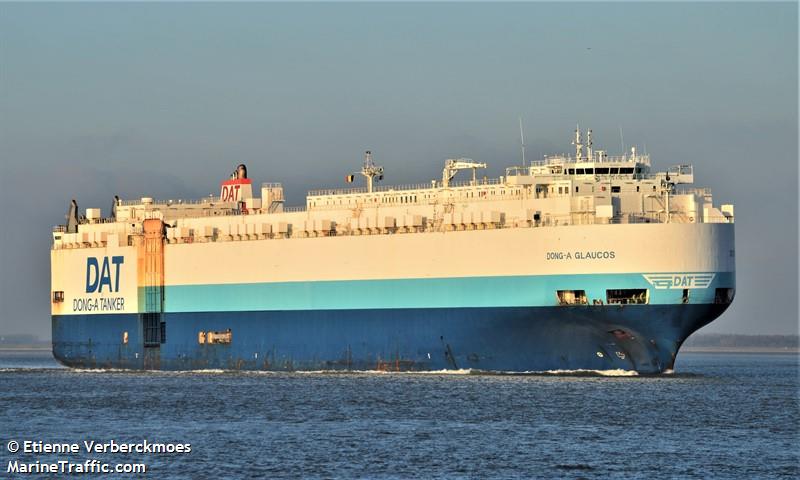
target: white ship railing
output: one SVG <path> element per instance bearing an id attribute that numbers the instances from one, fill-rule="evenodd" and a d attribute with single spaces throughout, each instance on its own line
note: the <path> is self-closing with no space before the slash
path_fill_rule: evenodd
<path id="1" fill-rule="evenodd" d="M 505 183 L 499 178 L 485 178 L 481 179 L 477 179 L 474 183 L 470 180 L 467 181 L 449 182 L 449 188 L 458 187 L 478 186 L 495 185 L 499 185 Z"/>
<path id="2" fill-rule="evenodd" d="M 629 180 L 633 179 L 640 180 L 650 180 L 662 178 L 664 177 L 666 173 L 642 173 L 620 174 L 598 174 L 594 172 L 590 173 L 576 173 L 564 175 L 564 176 L 569 178 L 574 177 L 582 178 L 587 177 L 599 179 L 624 180 Z M 530 174 L 527 167 L 510 167 L 506 169 L 506 177 L 525 176 L 530 176 Z M 559 173 L 557 174 L 545 174 L 550 175 L 560 176 L 564 174 Z M 545 175 L 540 173 L 535 173 L 535 175 L 540 176 Z"/>
<path id="3" fill-rule="evenodd" d="M 610 156 L 596 157 L 591 159 L 587 157 L 579 158 L 568 156 L 549 156 L 542 160 L 538 160 L 530 162 L 530 166 L 543 166 L 569 164 L 582 163 L 638 163 L 647 165 L 651 165 L 650 158 L 648 154 L 637 155 L 635 156 L 626 155 L 618 156 Z"/>
<path id="4" fill-rule="evenodd" d="M 304 212 L 308 209 L 307 208 L 306 206 L 286 206 L 282 209 L 284 213 L 289 213 Z M 341 208 L 341 206 L 338 207 Z"/>
<path id="5" fill-rule="evenodd" d="M 118 201 L 120 206 L 158 205 L 159 206 L 186 205 L 215 204 L 230 203 L 228 202 L 221 202 L 215 197 L 204 197 L 199 199 L 169 199 L 165 200 L 161 199 L 153 199 L 152 202 L 143 203 L 142 199 L 122 200 Z"/>
<path id="6" fill-rule="evenodd" d="M 443 188 L 439 182 L 435 184 L 431 183 L 422 183 L 398 185 L 392 185 L 378 186 L 374 188 L 372 193 L 385 193 L 415 190 L 426 190 Z M 332 189 L 317 189 L 308 191 L 308 196 L 326 196 L 337 195 L 360 194 L 369 193 L 366 187 L 356 187 L 352 188 Z M 485 178 L 476 180 L 476 182 L 468 181 L 449 182 L 448 188 L 464 187 L 471 186 L 498 185 L 503 183 L 500 178 Z"/>
<path id="7" fill-rule="evenodd" d="M 665 223 L 665 213 L 661 213 L 623 215 L 610 218 L 597 217 L 592 213 L 588 212 L 584 213 L 579 212 L 567 215 L 545 215 L 538 221 L 515 220 L 505 223 L 481 227 L 493 229 L 518 228 L 532 228 L 608 224 L 641 224 L 648 223 L 661 224 Z M 429 222 L 426 226 L 416 227 L 409 231 L 404 231 L 398 228 L 382 229 L 373 227 L 369 228 L 367 233 L 348 229 L 318 232 L 311 236 L 343 236 L 366 235 L 409 234 L 442 233 L 442 231 L 453 230 L 454 225 Z M 255 237 L 248 235 L 234 240 L 229 237 L 228 241 L 263 240 L 286 238 L 305 238 L 310 236 L 308 231 L 296 230 L 290 234 L 274 234 Z M 77 248 L 93 248 L 93 244 L 82 242 L 71 242 L 55 241 L 52 249 Z M 713 216 L 704 218 L 702 223 L 734 223 L 734 216 Z M 684 212 L 673 212 L 670 218 L 670 223 L 696 223 L 690 221 Z M 141 235 L 142 231 L 140 226 L 127 229 L 128 245 L 132 245 L 130 236 Z M 284 212 L 305 212 L 305 206 L 285 207 Z M 65 232 L 66 226 L 53 226 L 53 232 Z M 465 229 L 465 225 L 459 225 L 458 231 Z M 200 241 L 220 241 L 215 239 L 209 240 Z"/>
<path id="8" fill-rule="evenodd" d="M 693 194 L 701 196 L 709 196 L 713 194 L 711 188 L 705 187 L 703 188 L 686 188 L 678 189 L 677 192 L 678 194 L 685 195 Z"/>

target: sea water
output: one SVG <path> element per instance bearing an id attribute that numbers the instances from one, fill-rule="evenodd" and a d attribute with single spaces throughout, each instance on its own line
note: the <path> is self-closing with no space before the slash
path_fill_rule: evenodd
<path id="1" fill-rule="evenodd" d="M 644 377 L 623 372 L 552 372 L 523 375 L 491 375 L 468 372 L 402 373 L 243 373 L 219 371 L 185 372 L 145 372 L 74 370 L 60 367 L 47 352 L 4 352 L 0 354 L 0 478 L 24 477 L 7 469 L 14 462 L 32 465 L 60 461 L 75 464 L 144 464 L 149 478 L 779 478 L 800 478 L 800 405 L 798 401 L 798 356 L 791 354 L 679 354 L 674 373 Z M 108 445 L 190 444 L 190 453 L 84 452 L 85 441 Z M 73 454 L 8 452 L 8 442 L 78 443 L 82 450 Z M 133 478 L 131 474 L 94 474 L 98 478 Z"/>

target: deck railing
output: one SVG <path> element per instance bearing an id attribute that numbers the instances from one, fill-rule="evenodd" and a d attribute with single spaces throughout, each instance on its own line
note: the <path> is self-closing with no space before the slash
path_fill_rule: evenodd
<path id="1" fill-rule="evenodd" d="M 423 183 L 396 185 L 383 185 L 374 187 L 372 193 L 381 193 L 404 192 L 412 190 L 422 190 L 439 189 L 443 188 L 440 182 Z M 324 196 L 337 195 L 360 194 L 370 193 L 366 187 L 353 187 L 355 188 L 333 189 L 317 189 L 308 191 L 308 196 Z M 500 178 L 481 178 L 474 182 L 467 180 L 448 183 L 448 188 L 455 188 L 472 186 L 499 185 L 503 183 Z"/>
<path id="2" fill-rule="evenodd" d="M 628 163 L 632 164 L 637 163 L 651 165 L 649 154 L 636 154 L 638 155 L 604 156 L 602 157 L 596 156 L 592 159 L 585 157 L 579 159 L 575 157 L 562 155 L 547 156 L 542 160 L 538 160 L 530 162 L 530 166 L 544 166 L 583 163 Z"/>
<path id="3" fill-rule="evenodd" d="M 195 205 L 204 204 L 211 204 L 232 203 L 219 201 L 217 197 L 205 197 L 197 199 L 153 199 L 145 204 L 140 197 L 140 199 L 128 199 L 119 201 L 120 206 L 156 205 L 161 206 Z"/>
<path id="4" fill-rule="evenodd" d="M 712 195 L 712 191 L 711 188 L 705 187 L 703 188 L 682 188 L 677 190 L 677 193 L 683 195 L 696 194 L 694 195 L 707 196 Z"/>
<path id="5" fill-rule="evenodd" d="M 371 227 L 365 232 L 356 229 L 350 230 L 345 223 L 343 230 L 333 229 L 327 232 L 316 232 L 312 235 L 307 232 L 297 230 L 288 236 L 284 234 L 272 234 L 265 236 L 257 236 L 259 240 L 290 238 L 305 238 L 309 236 L 335 236 L 368 235 L 441 233 L 442 231 L 475 229 L 480 228 L 502 229 L 509 228 L 534 228 L 572 226 L 603 224 L 640 224 L 649 223 L 660 224 L 665 223 L 665 215 L 661 213 L 655 213 L 640 215 L 629 215 L 606 218 L 597 217 L 591 212 L 582 213 L 578 212 L 570 215 L 544 216 L 537 221 L 517 219 L 500 224 L 465 225 L 459 224 L 446 224 L 439 221 L 428 221 L 425 225 L 404 230 L 397 228 L 381 228 Z M 92 248 L 82 242 L 63 243 L 57 240 L 53 245 L 53 249 L 72 248 Z M 734 218 L 730 216 L 714 216 L 706 218 L 704 223 L 734 223 Z M 681 212 L 676 212 L 671 215 L 670 223 L 693 223 Z M 127 229 L 126 235 L 141 235 L 142 231 L 140 227 Z M 305 211 L 305 207 L 288 207 L 283 211 L 287 213 Z M 52 227 L 54 232 L 65 232 L 65 226 L 61 225 Z M 251 236 L 245 234 L 245 238 L 238 239 L 235 241 L 257 240 Z M 215 238 L 204 241 L 217 241 Z M 237 214 L 231 211 L 231 215 Z"/>

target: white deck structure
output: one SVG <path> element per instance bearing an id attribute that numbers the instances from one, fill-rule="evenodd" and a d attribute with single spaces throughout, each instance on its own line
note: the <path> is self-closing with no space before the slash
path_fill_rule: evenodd
<path id="1" fill-rule="evenodd" d="M 507 168 L 505 175 L 498 178 L 480 178 L 476 171 L 487 166 L 464 158 L 447 160 L 441 178 L 417 185 L 375 186 L 374 181 L 383 177 L 383 168 L 375 165 L 368 151 L 360 174 L 366 178 L 366 187 L 310 191 L 303 207 L 284 207 L 284 192 L 280 183 L 262 183 L 260 198 L 253 195 L 252 183 L 242 165 L 228 181 L 222 182 L 220 197 L 195 200 L 115 200 L 114 212 L 104 219 L 99 208 L 89 208 L 79 219 L 76 204 L 67 225 L 53 228 L 54 249 L 94 247 L 131 244 L 130 236 L 141 235 L 142 220 L 160 218 L 167 226 L 166 238 L 169 243 L 212 242 L 339 236 L 410 234 L 486 229 L 567 227 L 574 225 L 645 223 L 734 223 L 734 205 L 713 206 L 711 190 L 677 187 L 693 183 L 693 170 L 691 165 L 679 165 L 662 172 L 651 172 L 650 156 L 639 154 L 634 147 L 627 155 L 611 157 L 601 150 L 592 150 L 591 131 L 587 131 L 585 144 L 580 131 L 575 130 L 575 156 L 552 156 L 526 165 Z M 471 180 L 452 181 L 459 170 L 472 170 Z"/>

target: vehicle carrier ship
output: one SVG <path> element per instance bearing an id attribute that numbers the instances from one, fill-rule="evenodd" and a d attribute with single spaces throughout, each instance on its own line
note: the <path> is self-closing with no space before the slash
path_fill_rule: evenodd
<path id="1" fill-rule="evenodd" d="M 556 155 L 508 169 L 497 179 L 477 174 L 487 165 L 464 158 L 446 160 L 441 178 L 417 185 L 382 186 L 383 170 L 367 151 L 361 170 L 345 177 L 348 183 L 363 175 L 365 187 L 309 191 L 304 207 L 286 207 L 281 183 L 261 183 L 259 198 L 243 164 L 221 186 L 219 195 L 196 200 L 115 199 L 107 217 L 96 207 L 81 212 L 73 199 L 65 225 L 54 227 L 51 260 L 53 354 L 63 364 L 71 367 L 140 369 L 353 370 L 423 371 L 450 370 L 521 372 L 560 370 L 625 370 L 655 374 L 672 368 L 682 341 L 723 313 L 735 295 L 734 205 L 713 206 L 711 190 L 683 187 L 693 182 L 693 167 L 682 164 L 659 172 L 651 169 L 649 156 L 632 149 L 617 157 L 592 148 L 591 132 L 574 131 L 574 155 Z"/>

